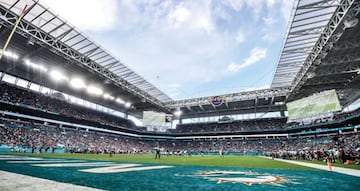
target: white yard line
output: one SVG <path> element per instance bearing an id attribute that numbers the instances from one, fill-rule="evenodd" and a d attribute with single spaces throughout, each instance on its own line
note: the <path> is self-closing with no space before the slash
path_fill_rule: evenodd
<path id="1" fill-rule="evenodd" d="M 31 164 L 48 163 L 75 163 L 82 162 L 86 162 L 88 161 L 80 160 L 54 160 L 56 159 L 52 160 L 53 159 L 49 160 L 44 160 L 28 161 L 6 161 L 7 163 L 22 164 Z"/>
<path id="2" fill-rule="evenodd" d="M 30 164 L 31 166 L 46 167 L 73 167 L 90 166 L 110 166 L 117 165 L 116 163 L 110 162 L 96 162 L 80 163 L 56 163 L 56 160 L 54 164 Z"/>
<path id="3" fill-rule="evenodd" d="M 302 162 L 294 160 L 289 160 L 274 158 L 274 160 L 280 161 L 293 164 L 309 167 L 318 169 L 323 170 L 329 171 L 329 169 L 327 165 L 314 164 L 305 162 Z M 335 172 L 350 175 L 360 177 L 360 170 L 345 168 L 340 167 L 332 166 L 332 171 Z M 265 158 L 272 159 L 269 157 L 263 157 Z"/>
<path id="4" fill-rule="evenodd" d="M 163 166 L 165 165 L 157 166 L 150 166 L 140 167 L 136 167 L 134 166 L 139 166 L 139 164 L 120 164 L 120 165 L 109 167 L 96 168 L 80 170 L 78 170 L 82 172 L 99 173 L 114 173 L 127 172 L 138 171 L 151 170 L 158 169 L 171 168 L 174 166 Z"/>
<path id="5" fill-rule="evenodd" d="M 58 182 L 41 178 L 38 178 L 30 176 L 13 173 L 8 172 L 4 171 L 0 171 L 0 190 L 5 191 L 11 191 L 15 190 L 20 191 L 33 191 L 37 190 L 56 191 L 101 191 L 98 189 L 88 187 L 75 185 L 71 184 Z"/>
<path id="6" fill-rule="evenodd" d="M 38 160 L 38 161 L 40 160 L 44 160 L 43 158 L 31 157 L 24 157 L 21 156 L 17 157 L 0 157 L 0 160 L 35 160 L 33 161 Z"/>

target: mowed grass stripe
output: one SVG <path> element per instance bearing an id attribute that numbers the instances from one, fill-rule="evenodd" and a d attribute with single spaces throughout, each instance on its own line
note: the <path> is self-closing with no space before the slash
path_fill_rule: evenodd
<path id="1" fill-rule="evenodd" d="M 217 156 L 190 156 L 192 157 L 184 156 L 162 156 L 161 159 L 155 159 L 155 155 L 148 154 L 126 155 L 116 155 L 112 157 L 108 155 L 102 154 L 39 154 L 19 153 L 15 153 L 18 155 L 29 156 L 33 156 L 53 158 L 79 159 L 88 160 L 92 160 L 111 161 L 118 162 L 141 163 L 166 164 L 177 165 L 211 166 L 224 167 L 258 168 L 266 168 L 285 169 L 306 170 L 315 169 L 311 168 L 302 166 L 273 160 L 254 156 L 227 156 L 223 157 Z"/>

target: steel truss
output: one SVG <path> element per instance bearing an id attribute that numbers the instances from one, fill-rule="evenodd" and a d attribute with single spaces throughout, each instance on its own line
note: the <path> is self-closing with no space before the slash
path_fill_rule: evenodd
<path id="1" fill-rule="evenodd" d="M 293 91 L 296 88 L 306 73 L 312 63 L 320 63 L 334 44 L 340 37 L 342 31 L 339 30 L 341 23 L 345 20 L 350 20 L 358 13 L 356 0 L 322 0 L 313 2 L 302 0 L 297 0 L 295 4 L 295 8 L 292 15 L 292 20 L 289 26 L 282 52 L 279 61 L 277 69 L 275 73 L 271 87 L 279 87 L 290 86 Z M 343 29 L 357 22 L 352 21 L 341 29 Z"/>
<path id="2" fill-rule="evenodd" d="M 355 4 L 356 0 L 342 0 L 339 4 L 335 12 L 318 40 L 313 48 L 312 52 L 308 56 L 299 72 L 294 79 L 291 85 L 292 91 L 296 91 L 300 89 L 307 79 L 306 74 L 309 68 L 313 65 L 320 65 L 328 53 L 334 46 L 334 45 L 339 39 L 343 32 L 345 27 L 341 24 L 346 20 L 350 20 L 354 18 L 359 12 L 359 4 Z"/>
<path id="3" fill-rule="evenodd" d="M 353 48 L 360 47 L 360 39 L 352 39 L 354 40 L 340 42 L 336 44 L 334 48 L 332 49 L 336 51 L 337 50 L 349 49 Z"/>
<path id="4" fill-rule="evenodd" d="M 59 27 L 60 27 L 66 23 L 64 21 L 62 25 L 56 27 L 49 32 L 45 32 L 40 28 L 55 19 L 55 17 L 39 27 L 24 19 L 21 20 L 17 29 L 16 32 L 22 36 L 42 46 L 47 47 L 54 53 L 63 57 L 75 63 L 81 67 L 85 67 L 90 71 L 95 72 L 100 75 L 111 81 L 118 86 L 123 88 L 132 94 L 146 100 L 151 103 L 161 108 L 166 109 L 164 103 L 159 100 L 155 97 L 144 91 L 132 84 L 127 81 L 120 76 L 114 73 L 107 68 L 97 63 L 88 56 L 93 53 L 96 53 L 92 55 L 105 53 L 100 47 L 96 47 L 84 53 L 78 52 L 85 47 L 83 46 L 77 49 L 76 49 L 66 44 L 65 41 L 61 41 L 65 36 L 73 32 L 74 28 L 71 28 L 67 31 L 60 35 L 59 34 L 56 38 L 50 34 Z M 18 17 L 18 15 L 0 4 L 0 25 L 10 28 L 14 25 Z M 41 13 L 32 20 L 36 20 L 42 14 L 49 10 L 45 9 L 43 13 Z M 37 0 L 32 6 L 28 9 L 26 15 L 31 9 L 31 8 L 38 4 Z M 79 36 L 80 32 L 79 34 L 72 37 L 66 40 L 67 42 Z M 85 39 L 83 40 L 90 41 Z"/>
<path id="5" fill-rule="evenodd" d="M 261 98 L 269 98 L 283 96 L 287 96 L 290 92 L 290 88 L 286 87 L 282 88 L 276 88 L 259 90 L 244 92 L 235 93 L 231 94 L 221 95 L 219 96 L 225 98 L 226 102 L 230 103 L 232 102 L 248 100 L 253 100 Z M 188 107 L 195 106 L 208 105 L 210 104 L 208 100 L 209 97 L 204 97 L 200 98 L 188 99 L 184 100 L 174 101 L 166 103 L 166 106 L 170 108 L 175 108 Z"/>

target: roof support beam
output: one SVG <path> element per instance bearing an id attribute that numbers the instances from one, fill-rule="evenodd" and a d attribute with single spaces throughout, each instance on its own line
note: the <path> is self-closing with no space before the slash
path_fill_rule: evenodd
<path id="1" fill-rule="evenodd" d="M 73 31 L 74 28 L 73 27 L 68 30 L 59 35 L 55 38 L 55 41 L 58 41 L 62 39 L 68 34 L 72 31 Z"/>
<path id="2" fill-rule="evenodd" d="M 123 88 L 128 92 L 133 95 L 145 100 L 150 103 L 156 106 L 165 110 L 169 110 L 162 101 L 172 101 L 172 99 L 165 95 L 166 99 L 161 100 L 161 101 L 147 92 L 131 84 L 114 73 L 95 62 L 86 55 L 82 54 L 71 47 L 65 43 L 81 35 L 81 33 L 75 31 L 73 36 L 63 42 L 45 32 L 34 24 L 29 22 L 25 19 L 20 21 L 20 22 L 16 32 L 24 37 L 28 39 L 33 38 L 35 42 L 43 46 L 50 47 L 55 53 L 71 60 L 78 65 L 85 68 L 90 71 L 95 72 L 100 76 L 106 78 L 112 82 L 116 85 Z M 0 15 L 3 19 L 0 20 L 2 25 L 8 28 L 12 27 L 16 21 L 18 17 L 17 13 L 13 12 L 2 5 L 0 5 Z M 41 5 L 38 5 L 42 8 L 44 8 L 43 15 L 46 11 L 50 14 L 55 15 L 49 11 Z M 153 87 L 150 83 L 146 82 L 147 85 Z M 106 51 L 105 54 L 110 55 Z"/>
<path id="3" fill-rule="evenodd" d="M 186 107 L 189 111 L 193 111 L 190 106 L 186 106 Z"/>
<path id="4" fill-rule="evenodd" d="M 203 112 L 204 110 L 204 109 L 202 105 L 200 104 L 198 104 L 198 105 Z"/>
<path id="5" fill-rule="evenodd" d="M 40 26 L 38 27 L 42 29 L 43 27 L 52 21 L 56 18 L 58 17 L 55 16 L 53 17 L 46 22 L 44 23 Z"/>
<path id="6" fill-rule="evenodd" d="M 341 0 L 322 0 L 309 4 L 303 6 L 299 6 L 298 9 L 305 9 L 322 8 L 326 8 L 331 7 L 338 6 L 342 3 Z"/>
<path id="7" fill-rule="evenodd" d="M 92 43 L 90 41 L 89 43 L 77 49 L 77 51 L 79 51 L 91 45 Z"/>
<path id="8" fill-rule="evenodd" d="M 69 46 L 73 47 L 76 46 L 76 45 L 81 43 L 85 41 L 86 40 L 88 39 L 85 38 Z"/>
<path id="9" fill-rule="evenodd" d="M 113 59 L 115 58 L 111 57 L 110 58 L 100 62 L 98 63 L 101 64 L 111 60 L 115 60 Z M 105 66 L 104 65 L 104 67 L 105 67 Z"/>
<path id="10" fill-rule="evenodd" d="M 276 88 L 259 90 L 244 92 L 235 93 L 231 94 L 219 95 L 222 97 L 224 97 L 227 102 L 233 102 L 245 100 L 251 100 L 256 98 L 256 97 L 260 98 L 264 98 L 270 96 L 285 96 L 289 94 L 290 92 L 290 88 L 285 87 L 287 88 Z M 208 97 L 202 97 L 200 98 L 188 99 L 169 102 L 167 104 L 168 107 L 173 108 L 185 107 L 187 105 L 192 106 L 196 106 L 205 105 L 209 104 Z"/>
<path id="11" fill-rule="evenodd" d="M 44 10 L 30 21 L 32 23 L 38 18 L 42 16 L 44 13 L 48 11 L 48 9 L 44 9 Z"/>
<path id="12" fill-rule="evenodd" d="M 339 50 L 353 48 L 360 47 L 360 39 L 355 39 L 351 41 L 344 41 L 340 43 L 338 43 L 335 45 L 334 50 Z"/>
<path id="13" fill-rule="evenodd" d="M 113 63 L 109 63 L 103 66 L 106 67 L 104 68 L 110 69 L 118 63 L 120 62 L 116 60 L 117 61 L 111 62 Z"/>
<path id="14" fill-rule="evenodd" d="M 326 50 L 324 46 L 335 43 L 339 38 L 341 36 L 337 35 L 334 35 L 335 31 L 341 27 L 339 27 L 345 18 L 346 17 L 350 17 L 346 15 L 350 15 L 352 14 L 347 14 L 350 9 L 353 5 L 355 1 L 356 0 L 341 0 L 340 4 L 333 15 L 330 20 L 313 49 L 312 54 L 311 52 L 305 61 L 305 62 L 303 66 L 298 73 L 295 78 L 291 85 L 292 90 L 296 90 L 300 88 L 300 83 L 307 72 L 307 71 L 314 62 L 320 55 L 323 56 L 327 54 L 327 52 L 322 52 Z"/>

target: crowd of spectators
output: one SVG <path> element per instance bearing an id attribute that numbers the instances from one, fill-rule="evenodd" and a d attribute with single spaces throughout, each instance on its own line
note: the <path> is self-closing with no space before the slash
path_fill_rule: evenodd
<path id="1" fill-rule="evenodd" d="M 273 150 L 269 150 L 263 153 L 267 156 L 286 159 L 307 160 L 314 160 L 327 162 L 328 161 L 342 163 L 347 163 L 347 161 L 354 161 L 358 166 L 360 162 L 360 133 L 351 133 L 349 134 L 336 135 L 328 137 L 313 139 L 305 138 L 307 139 L 295 139 L 284 142 L 278 149 Z"/>
<path id="2" fill-rule="evenodd" d="M 358 108 L 358 109 L 346 112 L 339 112 L 335 114 L 333 118 L 334 120 L 343 119 L 354 116 L 356 116 L 360 115 L 360 108 Z"/>
<path id="3" fill-rule="evenodd" d="M 351 117 L 358 116 L 360 113 L 360 108 L 353 111 L 347 112 L 340 112 L 330 116 L 332 117 L 317 118 L 307 123 L 297 121 L 291 122 L 287 122 L 287 117 L 271 118 L 264 118 L 248 120 L 239 120 L 233 121 L 226 123 L 220 122 L 201 123 L 179 124 L 176 129 L 169 129 L 168 131 L 171 133 L 204 133 L 215 132 L 219 133 L 224 132 L 234 132 L 255 131 L 278 130 L 278 129 L 291 128 L 301 127 L 305 125 L 311 125 L 324 123 L 337 120 L 345 119 Z"/>
<path id="4" fill-rule="evenodd" d="M 352 132 L 348 134 L 343 134 L 331 135 L 320 137 L 315 136 L 303 138 L 267 138 L 217 139 L 172 140 L 160 140 L 136 138 L 102 132 L 92 131 L 70 127 L 61 127 L 57 125 L 50 125 L 2 118 L 0 121 L 0 145 L 8 145 L 18 152 L 47 152 L 52 152 L 63 148 L 63 152 L 100 153 L 125 153 L 129 154 L 140 153 L 150 153 L 157 149 L 161 148 L 164 153 L 177 155 L 184 154 L 197 154 L 205 152 L 214 152 L 223 151 L 226 153 L 236 153 L 248 154 L 253 153 L 288 159 L 315 160 L 324 160 L 329 159 L 333 161 L 343 163 L 349 160 L 353 161 L 358 164 L 360 159 L 360 133 L 356 132 Z"/>
<path id="5" fill-rule="evenodd" d="M 21 104 L 33 107 L 40 110 L 53 112 L 65 116 L 77 119 L 90 121 L 92 122 L 124 128 L 133 129 L 136 127 L 131 121 L 115 116 L 108 114 L 95 110 L 87 108 L 67 102 L 68 101 L 58 99 L 50 95 L 38 93 L 12 86 L 4 83 L 0 83 L 0 100 L 3 101 L 16 104 Z M 136 130 L 140 130 L 143 128 L 139 128 Z"/>
<path id="6" fill-rule="evenodd" d="M 65 100 L 62 100 L 46 94 L 37 93 L 4 83 L 0 83 L 0 100 L 3 101 L 16 104 L 21 104 L 33 107 L 41 110 L 54 112 L 64 116 L 77 119 L 90 121 L 96 123 L 118 127 L 138 131 L 146 131 L 146 127 L 139 127 L 137 126 L 129 120 L 102 112 L 73 104 Z M 277 118 L 267 118 L 247 120 L 235 120 L 207 123 L 185 124 L 178 124 L 176 129 L 167 129 L 168 133 L 188 134 L 195 133 L 207 133 L 211 132 L 224 133 L 228 133 L 250 131 L 260 131 L 273 130 L 303 126 L 303 122 L 297 122 L 287 123 L 287 117 L 279 117 Z M 322 123 L 330 121 L 337 120 L 360 114 L 360 108 L 350 112 L 343 112 L 337 113 L 329 117 L 319 119 L 315 119 L 309 123 L 311 124 Z"/>
<path id="7" fill-rule="evenodd" d="M 198 132 L 202 133 L 215 132 L 232 132 L 255 131 L 260 131 L 268 130 L 279 129 L 283 128 L 286 123 L 287 119 L 287 118 L 282 117 L 284 118 L 268 118 L 249 120 L 234 121 L 227 123 L 221 123 L 215 122 L 207 123 L 185 124 L 179 124 L 176 129 L 177 130 L 173 130 L 170 132 L 177 133 L 193 133 Z"/>
<path id="8" fill-rule="evenodd" d="M 108 153 L 112 151 L 118 153 L 147 152 L 151 152 L 151 148 L 143 144 L 136 139 L 113 134 L 93 131 L 71 127 L 62 127 L 51 125 L 37 124 L 23 121 L 13 120 L 2 118 L 0 121 L 0 144 L 7 145 L 18 151 L 27 151 L 31 148 L 32 152 L 46 152 L 54 149 L 64 149 L 64 152 L 98 153 Z"/>

